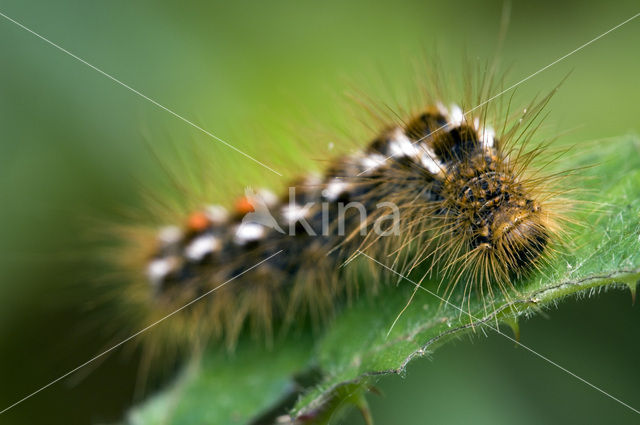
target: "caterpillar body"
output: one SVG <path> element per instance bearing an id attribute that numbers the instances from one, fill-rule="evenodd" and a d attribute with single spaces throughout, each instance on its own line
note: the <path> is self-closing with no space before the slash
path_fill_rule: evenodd
<path id="1" fill-rule="evenodd" d="M 247 323 L 257 333 L 272 336 L 275 322 L 290 324 L 307 316 L 320 321 L 331 312 L 337 296 L 358 292 L 342 265 L 363 251 L 375 256 L 394 254 L 394 264 L 405 274 L 424 264 L 423 277 L 438 275 L 447 285 L 445 293 L 449 297 L 459 283 L 464 282 L 464 301 L 473 295 L 492 298 L 498 293 L 506 294 L 514 279 L 540 266 L 554 252 L 552 246 L 563 219 L 559 205 L 565 203 L 553 188 L 558 179 L 542 176 L 530 166 L 542 149 L 525 149 L 536 128 L 530 124 L 546 103 L 548 97 L 514 118 L 506 118 L 499 133 L 487 124 L 487 108 L 474 115 L 454 105 L 448 108 L 436 102 L 405 122 L 388 126 L 363 150 L 334 160 L 322 175 L 310 174 L 291 185 L 287 193 L 279 197 L 264 189 L 245 195 L 230 212 L 219 206 L 204 207 L 188 216 L 184 225 L 162 228 L 146 265 L 146 285 L 134 297 L 152 318 L 162 317 L 202 294 L 214 292 L 174 318 L 168 332 L 172 340 L 207 338 L 224 339 L 231 348 Z M 370 289 L 374 289 L 379 279 L 373 278 Z"/>

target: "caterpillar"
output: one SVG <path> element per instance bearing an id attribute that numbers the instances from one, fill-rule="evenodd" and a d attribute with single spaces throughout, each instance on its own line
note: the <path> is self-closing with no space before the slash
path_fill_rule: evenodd
<path id="1" fill-rule="evenodd" d="M 146 240 L 147 253 L 143 263 L 135 262 L 134 273 L 143 284 L 124 295 L 134 305 L 140 317 L 147 323 L 170 313 L 205 293 L 209 295 L 171 319 L 162 343 L 173 344 L 212 338 L 232 348 L 245 327 L 270 342 L 277 324 L 282 330 L 308 317 L 316 324 L 330 316 L 338 298 L 355 296 L 360 290 L 345 265 L 363 251 L 374 257 L 393 255 L 395 265 L 403 274 L 422 269 L 420 280 L 436 276 L 445 286 L 443 293 L 448 299 L 461 285 L 463 303 L 475 295 L 487 301 L 501 295 L 508 297 L 514 281 L 547 263 L 556 251 L 555 244 L 563 230 L 568 203 L 558 188 L 563 173 L 546 174 L 532 165 L 548 156 L 544 146 L 532 143 L 543 108 L 552 94 L 516 113 L 508 112 L 491 125 L 488 106 L 466 110 L 454 104 L 448 107 L 437 100 L 401 121 L 383 123 L 382 129 L 364 149 L 334 159 L 322 174 L 309 174 L 293 182 L 280 197 L 267 189 L 248 190 L 230 210 L 218 205 L 203 206 L 186 217 L 182 224 L 160 228 L 153 241 Z M 372 277 L 365 291 L 376 292 L 380 270 L 371 269 Z"/>

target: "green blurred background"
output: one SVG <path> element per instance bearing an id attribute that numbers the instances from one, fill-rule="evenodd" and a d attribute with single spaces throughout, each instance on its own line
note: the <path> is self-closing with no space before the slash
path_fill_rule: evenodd
<path id="1" fill-rule="evenodd" d="M 338 98 L 353 83 L 381 76 L 402 79 L 410 75 L 413 62 L 436 48 L 444 63 L 458 65 L 465 56 L 490 60 L 497 46 L 502 1 L 255 2 L 159 1 L 2 0 L 0 11 L 274 168 L 288 170 L 319 165 L 313 159 L 293 150 L 285 129 L 334 121 Z M 140 189 L 163 172 L 146 145 L 167 141 L 210 144 L 210 165 L 228 177 L 219 184 L 230 193 L 249 183 L 285 184 L 281 178 L 214 141 L 183 122 L 3 18 L 0 18 L 0 295 L 0 410 L 90 358 L 110 342 L 91 322 L 95 320 L 88 311 L 95 298 L 96 268 L 87 227 L 124 207 L 141 205 Z M 412 362 L 404 379 L 389 376 L 378 383 L 383 395 L 369 397 L 377 424 L 639 423 L 638 415 L 499 336 L 484 338 L 464 339 L 438 350 L 432 359 Z M 549 123 L 556 131 L 570 130 L 561 140 L 575 143 L 639 132 L 640 23 L 637 19 L 519 86 L 516 100 L 547 92 L 571 72 L 552 103 Z M 563 302 L 560 309 L 522 324 L 522 342 L 638 409 L 639 405 L 640 308 L 632 306 L 628 292 L 601 294 L 588 300 Z M 637 1 L 589 2 L 512 1 L 510 27 L 500 59 L 510 69 L 506 86 L 516 82 L 640 11 Z M 115 355 L 60 382 L 0 416 L 0 423 L 92 424 L 118 421 L 134 397 L 137 360 L 135 351 L 129 355 Z M 282 136 L 282 151 L 267 138 L 254 137 L 257 131 Z M 356 414 L 341 423 L 362 423 Z"/>

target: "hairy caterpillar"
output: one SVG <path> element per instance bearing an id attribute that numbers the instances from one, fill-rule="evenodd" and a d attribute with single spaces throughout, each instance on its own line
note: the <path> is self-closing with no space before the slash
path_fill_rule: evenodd
<path id="1" fill-rule="evenodd" d="M 269 341 L 276 322 L 287 327 L 309 315 L 317 323 L 332 312 L 336 297 L 354 294 L 358 290 L 341 266 L 352 259 L 358 250 L 377 256 L 393 254 L 400 270 L 407 273 L 419 267 L 423 270 L 422 279 L 434 275 L 447 284 L 444 293 L 448 298 L 463 281 L 463 303 L 475 295 L 489 300 L 502 293 L 507 297 L 515 279 L 537 268 L 552 256 L 568 202 L 559 197 L 558 182 L 564 174 L 543 175 L 532 165 L 547 153 L 543 147 L 530 145 L 548 97 L 513 115 L 507 111 L 500 119 L 491 118 L 488 105 L 467 110 L 433 101 L 419 112 L 406 117 L 407 121 L 384 122 L 382 131 L 361 151 L 335 159 L 322 175 L 310 174 L 293 183 L 280 198 L 267 190 L 247 191 L 230 212 L 220 206 L 205 206 L 189 215 L 181 225 L 161 228 L 155 242 L 146 241 L 150 253 L 143 264 L 134 263 L 134 271 L 142 284 L 124 296 L 133 303 L 144 322 L 156 320 L 215 288 L 215 292 L 172 319 L 161 345 L 211 338 L 222 339 L 232 348 L 247 322 L 254 333 L 266 335 Z M 377 277 L 366 290 L 376 291 Z"/>

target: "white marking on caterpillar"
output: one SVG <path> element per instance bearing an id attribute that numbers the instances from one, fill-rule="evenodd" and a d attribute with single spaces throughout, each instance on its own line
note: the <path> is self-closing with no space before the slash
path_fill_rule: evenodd
<path id="1" fill-rule="evenodd" d="M 365 169 L 364 173 L 366 174 L 378 168 L 384 164 L 385 160 L 384 156 L 379 154 L 375 153 L 366 156 L 361 159 L 360 163 Z"/>
<path id="2" fill-rule="evenodd" d="M 176 226 L 167 226 L 163 228 L 158 232 L 158 241 L 164 246 L 172 245 L 180 241 L 182 237 L 182 232 L 180 228 Z"/>
<path id="3" fill-rule="evenodd" d="M 276 194 L 273 192 L 269 190 L 264 188 L 259 188 L 256 194 L 256 195 L 261 198 L 264 203 L 269 207 L 275 206 L 278 202 L 278 198 Z"/>
<path id="4" fill-rule="evenodd" d="M 204 235 L 195 239 L 186 247 L 185 251 L 185 255 L 189 260 L 194 261 L 198 261 L 202 260 L 205 256 L 219 249 L 220 245 L 220 240 L 212 235 Z"/>
<path id="5" fill-rule="evenodd" d="M 318 173 L 312 173 L 305 176 L 302 185 L 302 187 L 317 187 L 322 185 L 323 179 L 322 175 Z"/>
<path id="6" fill-rule="evenodd" d="M 153 260 L 149 265 L 147 269 L 147 275 L 152 285 L 152 286 L 156 287 L 160 285 L 166 276 L 176 269 L 179 260 L 175 257 L 169 257 Z"/>
<path id="7" fill-rule="evenodd" d="M 494 146 L 495 136 L 495 131 L 492 127 L 488 126 L 481 131 L 481 141 L 484 147 L 490 148 Z"/>
<path id="8" fill-rule="evenodd" d="M 227 210 L 223 207 L 219 205 L 210 205 L 205 208 L 205 213 L 208 219 L 214 224 L 222 224 L 227 221 L 229 214 Z"/>
<path id="9" fill-rule="evenodd" d="M 400 157 L 402 156 L 415 157 L 419 155 L 418 149 L 411 140 L 407 137 L 402 129 L 399 128 L 394 131 L 393 135 L 393 139 L 389 143 L 389 149 L 391 157 Z"/>
<path id="10" fill-rule="evenodd" d="M 243 245 L 249 242 L 257 240 L 263 237 L 265 233 L 265 228 L 261 224 L 249 222 L 246 222 L 239 225 L 236 229 L 234 241 L 239 245 Z"/>
<path id="11" fill-rule="evenodd" d="M 447 108 L 444 105 L 444 104 L 439 101 L 436 103 L 436 107 L 440 114 L 446 117 L 450 116 L 449 115 L 449 112 Z"/>
<path id="12" fill-rule="evenodd" d="M 282 209 L 282 214 L 288 224 L 296 223 L 298 221 L 306 217 L 308 213 L 309 208 L 312 204 L 310 203 L 303 207 L 297 204 L 293 204 L 287 205 Z"/>
<path id="13" fill-rule="evenodd" d="M 444 169 L 444 165 L 436 159 L 436 156 L 432 149 L 430 149 L 427 145 L 421 144 L 420 146 L 423 151 L 420 155 L 420 161 L 423 167 L 425 167 L 430 173 L 434 174 L 438 174 Z"/>
<path id="14" fill-rule="evenodd" d="M 348 189 L 349 184 L 337 178 L 333 178 L 327 185 L 325 189 L 322 190 L 322 196 L 326 198 L 327 200 L 332 201 L 336 200 L 340 195 Z"/>
<path id="15" fill-rule="evenodd" d="M 459 106 L 455 104 L 451 106 L 449 120 L 450 124 L 454 127 L 457 127 L 461 125 L 465 119 L 464 114 L 462 110 Z"/>

